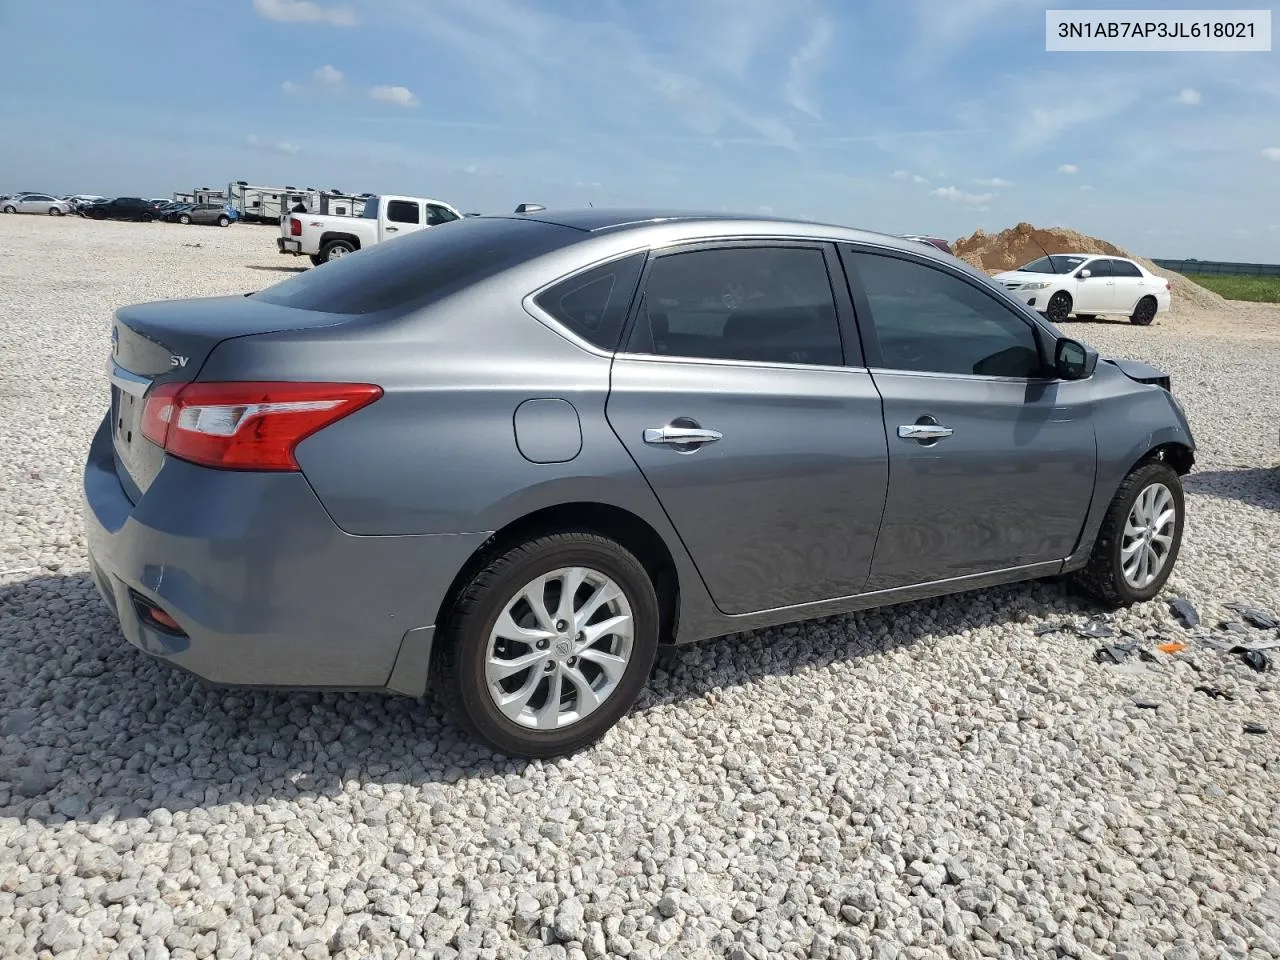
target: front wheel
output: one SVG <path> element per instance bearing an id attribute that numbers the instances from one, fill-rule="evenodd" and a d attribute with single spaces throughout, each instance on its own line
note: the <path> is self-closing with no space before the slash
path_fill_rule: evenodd
<path id="1" fill-rule="evenodd" d="M 217 220 L 219 226 L 224 228 L 229 226 L 230 222 L 229 218 L 224 215 L 219 217 L 218 222 Z"/>
<path id="2" fill-rule="evenodd" d="M 1064 291 L 1057 291 L 1050 299 L 1046 307 L 1046 315 L 1051 322 L 1058 323 L 1065 322 L 1070 314 L 1073 303 L 1071 296 Z"/>
<path id="3" fill-rule="evenodd" d="M 453 606 L 437 648 L 437 682 L 452 712 L 474 735 L 502 754 L 532 758 L 547 758 L 574 752 L 598 740 L 633 706 L 650 674 L 658 649 L 659 609 L 653 584 L 641 563 L 617 542 L 589 532 L 563 532 L 532 539 L 495 556 L 472 579 Z"/>
<path id="4" fill-rule="evenodd" d="M 188 225 L 191 223 L 191 219 L 189 215 L 184 214 L 178 217 L 179 224 Z"/>
<path id="5" fill-rule="evenodd" d="M 1125 478 L 1113 498 L 1101 526 L 1088 564 L 1076 577 L 1085 590 L 1109 606 L 1118 607 L 1152 599 L 1163 587 L 1171 573 L 1179 552 L 1183 532 L 1185 512 L 1183 489 L 1177 472 L 1165 462 L 1152 461 L 1139 466 Z"/>
<path id="6" fill-rule="evenodd" d="M 51 207 L 48 212 L 50 216 L 62 216 L 64 212 L 63 210 L 57 207 Z"/>
<path id="7" fill-rule="evenodd" d="M 1149 296 L 1141 299 L 1135 307 L 1134 311 L 1130 318 L 1132 324 L 1145 326 L 1151 324 L 1155 317 L 1157 312 L 1157 304 L 1154 298 Z"/>

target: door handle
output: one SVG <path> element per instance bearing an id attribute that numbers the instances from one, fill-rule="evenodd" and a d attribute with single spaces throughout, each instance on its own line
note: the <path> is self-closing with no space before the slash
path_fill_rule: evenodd
<path id="1" fill-rule="evenodd" d="M 927 440 L 936 440 L 951 436 L 954 432 L 952 428 L 947 427 L 934 423 L 918 423 L 914 424 L 900 425 L 897 429 L 898 436 L 904 439 Z"/>
<path id="2" fill-rule="evenodd" d="M 708 429 L 674 426 L 666 426 L 658 428 L 645 428 L 643 436 L 645 442 L 651 444 L 688 445 L 698 445 L 716 441 L 723 438 L 723 434 L 718 431 Z"/>
<path id="3" fill-rule="evenodd" d="M 395 227 L 387 226 L 385 229 L 386 232 L 398 232 L 399 228 Z"/>

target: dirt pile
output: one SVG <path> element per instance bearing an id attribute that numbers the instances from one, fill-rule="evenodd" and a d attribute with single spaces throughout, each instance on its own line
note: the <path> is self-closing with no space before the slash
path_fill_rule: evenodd
<path id="1" fill-rule="evenodd" d="M 1183 275 L 1164 269 L 1113 244 L 1064 228 L 1041 229 L 1024 222 L 996 234 L 987 234 L 980 229 L 970 236 L 956 241 L 951 245 L 956 256 L 990 274 L 1012 269 L 1048 254 L 1081 253 L 1125 257 L 1136 261 L 1158 276 L 1171 281 L 1175 309 L 1181 306 L 1204 309 L 1224 306 L 1226 302 L 1221 296 L 1192 282 Z"/>

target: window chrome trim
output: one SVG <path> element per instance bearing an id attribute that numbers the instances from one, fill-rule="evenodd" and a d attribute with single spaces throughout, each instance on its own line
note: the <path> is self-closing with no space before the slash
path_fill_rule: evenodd
<path id="1" fill-rule="evenodd" d="M 904 376 L 922 378 L 934 378 L 951 379 L 962 378 L 968 380 L 1018 384 L 1022 385 L 1033 384 L 1047 384 L 1077 381 L 1064 381 L 1056 377 L 1047 377 L 1029 378 L 943 372 L 939 371 L 920 371 L 881 367 L 869 367 L 869 372 L 873 375 L 885 375 Z"/>
<path id="2" fill-rule="evenodd" d="M 806 371 L 843 372 L 872 373 L 866 366 L 794 363 L 715 358 L 706 358 L 669 355 L 633 353 L 619 351 L 615 356 L 616 360 L 621 360 L 702 365 Z"/>

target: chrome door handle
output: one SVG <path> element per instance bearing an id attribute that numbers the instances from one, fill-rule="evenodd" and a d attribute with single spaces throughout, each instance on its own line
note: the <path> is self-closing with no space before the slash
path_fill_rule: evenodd
<path id="1" fill-rule="evenodd" d="M 954 432 L 952 428 L 947 427 L 936 424 L 918 424 L 900 425 L 897 429 L 898 437 L 905 439 L 928 440 L 935 440 L 951 436 Z"/>
<path id="2" fill-rule="evenodd" d="M 708 443 L 722 439 L 723 434 L 717 431 L 708 429 L 672 426 L 657 428 L 645 428 L 643 436 L 645 442 L 651 444 L 687 445 Z"/>
<path id="3" fill-rule="evenodd" d="M 398 232 L 399 228 L 387 226 L 385 229 L 386 232 Z"/>

